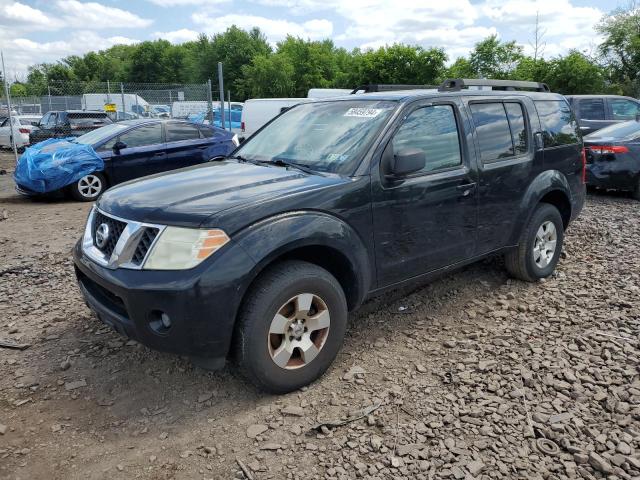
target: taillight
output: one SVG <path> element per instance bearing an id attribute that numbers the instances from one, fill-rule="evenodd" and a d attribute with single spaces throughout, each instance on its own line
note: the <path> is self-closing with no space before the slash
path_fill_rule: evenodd
<path id="1" fill-rule="evenodd" d="M 630 150 L 625 146 L 590 146 L 589 149 L 595 153 L 602 154 L 607 154 L 628 153 Z"/>
<path id="2" fill-rule="evenodd" d="M 244 132 L 245 132 L 245 122 L 241 122 L 241 131 Z"/>
<path id="3" fill-rule="evenodd" d="M 587 162 L 586 157 L 586 148 L 584 148 L 583 147 L 581 156 L 582 162 L 582 170 L 581 179 L 583 184 L 586 184 L 586 166 Z"/>
<path id="4" fill-rule="evenodd" d="M 20 133 L 24 134 L 28 134 L 31 132 L 28 129 L 24 128 L 20 128 L 19 131 Z"/>

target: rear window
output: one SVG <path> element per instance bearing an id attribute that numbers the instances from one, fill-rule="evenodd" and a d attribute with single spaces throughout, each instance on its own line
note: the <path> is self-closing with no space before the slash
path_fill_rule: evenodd
<path id="1" fill-rule="evenodd" d="M 106 125 L 112 123 L 111 119 L 107 115 L 106 113 L 102 113 L 98 112 L 94 113 L 82 112 L 84 113 L 69 113 L 67 116 L 70 124 L 76 126 L 85 126 L 89 127 Z"/>
<path id="2" fill-rule="evenodd" d="M 204 138 L 211 138 L 215 136 L 216 134 L 215 130 L 213 128 L 200 125 L 199 130 L 200 128 L 201 137 Z"/>
<path id="3" fill-rule="evenodd" d="M 544 147 L 547 148 L 578 143 L 580 140 L 580 136 L 577 123 L 574 118 L 569 106 L 564 100 L 540 100 L 535 102 L 536 107 L 542 125 L 544 142 Z"/>
<path id="4" fill-rule="evenodd" d="M 579 111 L 579 118 L 587 120 L 605 120 L 605 112 L 604 103 L 603 99 L 582 99 L 579 103 L 580 106 Z"/>
<path id="5" fill-rule="evenodd" d="M 611 137 L 622 139 L 629 139 L 638 138 L 640 135 L 640 123 L 634 120 L 615 124 L 596 131 L 584 138 L 584 139 Z"/>
<path id="6" fill-rule="evenodd" d="M 610 99 L 610 103 L 612 111 L 613 119 L 618 120 L 633 120 L 640 113 L 639 104 L 633 101 L 625 99 Z"/>

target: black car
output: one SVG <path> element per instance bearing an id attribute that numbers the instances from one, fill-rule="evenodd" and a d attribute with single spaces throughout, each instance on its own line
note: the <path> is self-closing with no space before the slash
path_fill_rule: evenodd
<path id="1" fill-rule="evenodd" d="M 635 199 L 640 200 L 640 122 L 634 120 L 613 125 L 586 136 L 584 142 L 587 166 L 586 170 L 587 185 L 598 188 L 627 191 L 631 192 Z"/>
<path id="2" fill-rule="evenodd" d="M 347 314 L 370 296 L 414 281 L 423 281 L 496 253 L 504 253 L 508 271 L 517 278 L 531 282 L 552 275 L 560 256 L 565 230 L 582 209 L 585 196 L 582 139 L 568 104 L 562 96 L 545 92 L 544 85 L 531 82 L 496 82 L 497 88 L 531 88 L 541 91 L 465 90 L 474 81 L 447 81 L 438 91 L 419 90 L 361 94 L 300 104 L 279 115 L 253 135 L 226 160 L 121 185 L 104 193 L 90 214 L 84 235 L 74 249 L 75 271 L 84 299 L 103 321 L 121 333 L 159 350 L 184 354 L 211 368 L 222 365 L 232 352 L 243 371 L 257 386 L 275 392 L 291 391 L 313 381 L 327 369 L 339 351 L 347 325 Z"/>
<path id="3" fill-rule="evenodd" d="M 582 133 L 586 135 L 605 127 L 630 120 L 635 120 L 640 113 L 640 101 L 634 98 L 614 95 L 570 95 L 565 98 L 567 98 L 577 119 Z"/>
<path id="4" fill-rule="evenodd" d="M 91 131 L 109 124 L 113 123 L 106 112 L 94 111 L 71 110 L 67 111 L 50 111 L 43 115 L 38 125 L 30 133 L 30 144 L 32 145 L 49 138 L 62 138 L 74 136 L 80 136 Z"/>

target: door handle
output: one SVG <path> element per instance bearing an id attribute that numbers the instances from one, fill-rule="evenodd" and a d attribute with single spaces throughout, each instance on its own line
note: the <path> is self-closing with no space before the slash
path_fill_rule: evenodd
<path id="1" fill-rule="evenodd" d="M 475 191 L 476 185 L 476 183 L 467 183 L 469 184 L 465 184 L 457 186 L 456 189 L 461 192 L 461 196 L 463 197 L 467 197 L 472 195 Z"/>
<path id="2" fill-rule="evenodd" d="M 155 157 L 160 157 L 165 156 L 165 152 L 157 152 L 152 156 Z"/>

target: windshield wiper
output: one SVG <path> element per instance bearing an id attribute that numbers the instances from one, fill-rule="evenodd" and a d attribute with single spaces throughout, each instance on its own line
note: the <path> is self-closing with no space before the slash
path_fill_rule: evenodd
<path id="1" fill-rule="evenodd" d="M 246 163 L 259 164 L 259 162 L 258 161 L 253 159 L 249 159 L 240 155 L 233 155 L 235 156 L 226 157 L 232 159 L 236 159 L 242 162 Z"/>
<path id="2" fill-rule="evenodd" d="M 272 160 L 260 162 L 265 163 L 283 167 L 290 167 L 295 168 L 309 174 L 320 174 L 319 172 L 312 169 L 304 165 L 279 158 L 275 158 Z"/>

